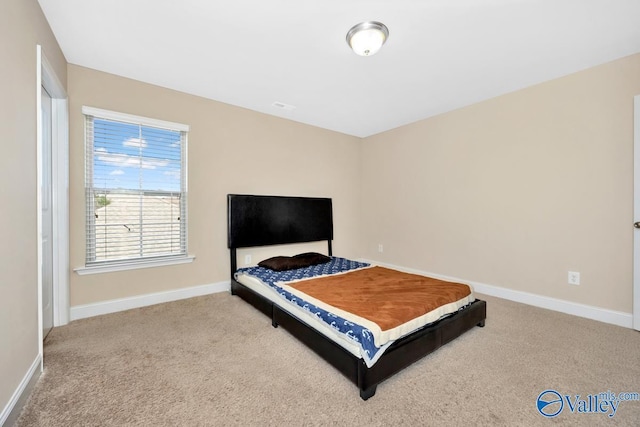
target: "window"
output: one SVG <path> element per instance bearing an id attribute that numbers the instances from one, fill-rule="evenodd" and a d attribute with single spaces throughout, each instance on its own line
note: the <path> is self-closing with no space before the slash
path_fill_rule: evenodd
<path id="1" fill-rule="evenodd" d="M 86 150 L 85 173 L 86 211 L 86 267 L 135 264 L 183 258 L 187 258 L 187 216 L 186 151 L 188 126 L 184 125 L 87 107 L 82 107 L 85 118 L 85 140 Z"/>

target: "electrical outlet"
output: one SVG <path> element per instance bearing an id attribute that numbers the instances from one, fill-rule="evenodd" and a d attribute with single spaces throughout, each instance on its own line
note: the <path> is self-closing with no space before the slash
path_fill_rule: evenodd
<path id="1" fill-rule="evenodd" d="M 245 257 L 244 261 L 245 265 L 251 265 L 252 261 L 252 257 L 249 253 L 248 255 L 245 255 Z"/>
<path id="2" fill-rule="evenodd" d="M 381 253 L 383 252 L 383 244 L 379 243 L 381 244 L 378 244 L 378 252 Z"/>
<path id="3" fill-rule="evenodd" d="M 574 285 L 579 285 L 580 283 L 580 273 L 578 272 L 569 271 L 568 274 L 568 283 Z"/>

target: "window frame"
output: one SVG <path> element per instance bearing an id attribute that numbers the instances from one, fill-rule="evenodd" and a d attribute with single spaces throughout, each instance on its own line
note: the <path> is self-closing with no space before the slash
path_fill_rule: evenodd
<path id="1" fill-rule="evenodd" d="M 85 154 L 85 173 L 84 178 L 85 194 L 85 210 L 90 208 L 95 201 L 86 199 L 90 195 L 88 189 L 93 181 L 93 163 L 88 166 L 88 156 L 87 131 L 86 124 L 88 115 L 96 119 L 101 119 L 175 131 L 184 132 L 184 145 L 181 155 L 181 203 L 184 214 L 184 253 L 135 258 L 106 260 L 93 263 L 87 262 L 91 236 L 89 232 L 90 224 L 85 223 L 85 266 L 73 270 L 81 275 L 153 267 L 189 263 L 196 257 L 188 254 L 188 202 L 187 193 L 188 189 L 187 172 L 188 157 L 187 156 L 189 125 L 107 110 L 87 106 L 83 106 L 82 111 L 84 124 Z M 90 215 L 85 211 L 85 221 L 89 220 Z M 93 142 L 90 150 L 94 153 Z"/>

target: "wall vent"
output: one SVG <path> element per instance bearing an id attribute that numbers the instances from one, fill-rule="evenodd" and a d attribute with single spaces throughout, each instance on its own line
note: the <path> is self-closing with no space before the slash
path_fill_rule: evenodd
<path id="1" fill-rule="evenodd" d="M 288 111 L 294 110 L 296 107 L 292 105 L 291 105 L 276 101 L 271 105 L 273 106 L 280 109 Z"/>

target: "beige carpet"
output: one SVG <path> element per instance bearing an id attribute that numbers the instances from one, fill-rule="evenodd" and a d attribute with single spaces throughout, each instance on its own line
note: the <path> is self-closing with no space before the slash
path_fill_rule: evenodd
<path id="1" fill-rule="evenodd" d="M 554 419 L 543 418 L 536 409 L 537 396 L 546 389 L 581 397 L 602 392 L 640 392 L 640 332 L 488 297 L 488 317 L 485 328 L 476 328 L 378 386 L 376 395 L 364 403 L 355 386 L 281 328 L 272 329 L 269 319 L 238 298 L 223 293 L 76 321 L 52 331 L 45 344 L 45 371 L 17 422 L 18 426 L 102 426 L 147 425 L 154 426 L 295 425 L 386 426 L 567 425 L 640 426 L 640 401 L 621 402 L 613 419 L 603 414 L 572 413 L 567 407 Z"/>

